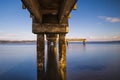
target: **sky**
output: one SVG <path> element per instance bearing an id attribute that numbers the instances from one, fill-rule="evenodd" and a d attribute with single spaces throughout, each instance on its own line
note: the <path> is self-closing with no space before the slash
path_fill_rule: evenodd
<path id="1" fill-rule="evenodd" d="M 69 20 L 69 33 L 65 36 L 68 38 L 85 38 L 89 41 L 107 41 L 116 40 L 120 40 L 120 0 L 78 0 L 77 5 L 77 10 L 73 10 L 71 13 L 71 17 Z M 32 33 L 32 20 L 28 11 L 23 9 L 22 8 L 22 4 L 21 0 L 0 0 L 0 40 L 36 40 L 36 35 Z"/>

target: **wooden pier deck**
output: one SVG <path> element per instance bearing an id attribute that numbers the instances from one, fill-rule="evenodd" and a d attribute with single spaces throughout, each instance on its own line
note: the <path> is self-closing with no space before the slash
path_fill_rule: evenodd
<path id="1" fill-rule="evenodd" d="M 78 39 L 74 38 L 73 38 L 66 39 L 66 42 L 83 42 L 83 46 L 84 44 L 85 46 L 86 40 L 85 38 L 76 38 Z"/>

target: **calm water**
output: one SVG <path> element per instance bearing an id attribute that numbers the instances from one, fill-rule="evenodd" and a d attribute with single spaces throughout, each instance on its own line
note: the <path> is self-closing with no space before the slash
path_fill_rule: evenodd
<path id="1" fill-rule="evenodd" d="M 65 70 L 61 71 L 62 75 L 61 73 L 62 78 L 58 80 L 120 80 L 120 43 L 99 43 L 101 44 L 95 43 L 94 44 L 92 43 L 86 44 L 86 46 L 81 45 L 83 44 L 77 43 L 69 43 L 69 44 L 67 47 L 67 58 L 66 65 L 67 65 Z M 37 80 L 36 58 L 36 46 L 35 44 L 31 45 L 26 44 L 0 44 L 0 80 Z M 60 72 L 56 71 L 58 62 L 58 61 L 54 59 L 58 59 L 58 58 L 51 53 L 55 53 L 53 52 L 48 53 L 53 55 L 51 55 L 47 56 L 50 57 L 46 60 L 45 61 L 45 66 L 48 65 L 50 66 L 45 69 L 46 70 L 44 71 L 48 73 L 45 75 L 49 76 L 51 75 L 54 77 Z M 47 51 L 45 49 L 45 55 L 47 55 Z M 41 76 L 39 76 L 39 80 L 41 80 Z M 49 72 L 54 72 L 51 74 L 49 74 Z M 47 64 L 47 60 L 49 60 L 48 63 Z M 50 80 L 48 77 L 47 80 Z M 56 53 L 58 54 L 58 50 Z M 53 60 L 50 61 L 50 59 L 51 59 Z M 42 75 L 44 73 L 43 71 Z M 40 73 L 39 75 L 41 75 Z"/>

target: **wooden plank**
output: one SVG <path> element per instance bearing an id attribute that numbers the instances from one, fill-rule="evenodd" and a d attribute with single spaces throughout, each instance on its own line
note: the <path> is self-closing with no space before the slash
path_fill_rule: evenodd
<path id="1" fill-rule="evenodd" d="M 41 10 L 42 14 L 50 14 L 57 15 L 58 14 L 58 10 Z"/>
<path id="2" fill-rule="evenodd" d="M 59 23 L 62 23 L 63 20 L 66 16 L 67 18 L 73 8 L 77 1 L 78 0 L 63 0 L 61 7 L 59 11 L 59 17 L 58 15 L 59 19 Z"/>
<path id="3" fill-rule="evenodd" d="M 75 39 L 77 38 L 73 38 L 71 39 L 65 39 L 68 41 L 86 41 L 86 39 L 84 38 L 79 38 Z"/>
<path id="4" fill-rule="evenodd" d="M 41 23 L 42 22 L 42 18 L 41 14 L 40 7 L 38 0 L 22 0 L 23 4 L 26 6 L 29 11 L 35 18 L 35 20 L 36 18 L 38 22 Z"/>
<path id="5" fill-rule="evenodd" d="M 26 7 L 22 2 L 22 8 L 25 9 L 26 9 Z"/>
<path id="6" fill-rule="evenodd" d="M 41 33 L 55 33 L 57 34 L 62 33 L 66 33 L 64 34 L 68 33 L 68 26 L 66 25 L 52 24 L 43 24 L 33 23 L 32 26 L 32 32 L 36 34 Z"/>

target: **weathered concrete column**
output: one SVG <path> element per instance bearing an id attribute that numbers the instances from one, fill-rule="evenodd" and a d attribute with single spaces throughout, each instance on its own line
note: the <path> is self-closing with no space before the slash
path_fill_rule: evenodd
<path id="1" fill-rule="evenodd" d="M 56 46 L 57 34 L 46 34 L 47 42 L 48 49 L 50 49 L 50 46 L 53 46 L 56 50 Z M 50 44 L 54 43 L 53 44 L 53 45 Z"/>
<path id="2" fill-rule="evenodd" d="M 59 34 L 59 65 L 60 73 L 60 77 L 61 79 L 59 80 L 66 80 L 66 42 L 65 35 L 67 34 Z"/>
<path id="3" fill-rule="evenodd" d="M 50 51 L 51 41 L 48 41 L 47 39 L 47 50 Z"/>
<path id="4" fill-rule="evenodd" d="M 44 65 L 44 34 L 37 34 L 37 69 L 42 69 L 43 71 Z"/>
<path id="5" fill-rule="evenodd" d="M 66 42 L 65 35 L 67 34 L 59 34 L 59 54 L 60 66 L 66 66 Z"/>
<path id="6" fill-rule="evenodd" d="M 57 47 L 56 41 L 57 40 L 53 41 L 54 46 L 54 50 L 55 52 L 57 48 L 56 45 Z"/>

